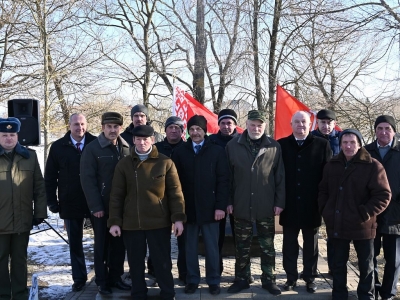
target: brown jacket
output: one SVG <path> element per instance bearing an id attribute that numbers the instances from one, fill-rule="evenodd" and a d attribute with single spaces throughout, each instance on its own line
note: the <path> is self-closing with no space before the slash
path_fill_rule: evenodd
<path id="1" fill-rule="evenodd" d="M 390 202 L 391 196 L 390 188 L 384 168 L 376 159 L 372 158 L 365 148 L 361 148 L 351 161 L 347 162 L 342 151 L 328 162 L 324 169 L 323 178 L 319 185 L 319 198 L 318 196 L 319 210 L 324 218 L 329 238 L 336 238 L 354 240 L 371 239 L 375 238 L 377 225 L 376 220 L 377 215 L 384 211 Z"/>
<path id="2" fill-rule="evenodd" d="M 180 183 L 176 168 L 172 160 L 162 154 L 159 154 L 157 149 L 153 144 L 151 152 L 146 160 L 141 161 L 135 151 L 134 147 L 131 148 L 131 154 L 119 161 L 115 169 L 110 197 L 108 226 L 116 225 L 120 226 L 123 230 L 146 230 L 157 229 L 167 227 L 176 221 L 186 221 L 186 216 L 184 212 L 184 201 Z"/>

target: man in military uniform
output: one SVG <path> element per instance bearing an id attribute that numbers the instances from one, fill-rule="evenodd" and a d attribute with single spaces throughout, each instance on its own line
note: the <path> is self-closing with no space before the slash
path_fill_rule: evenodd
<path id="1" fill-rule="evenodd" d="M 262 287 L 274 295 L 280 295 L 281 291 L 277 285 L 274 273 L 275 265 L 275 258 L 274 239 L 275 229 L 274 216 L 280 215 L 285 206 L 285 184 L 284 180 L 285 174 L 280 145 L 274 140 L 265 134 L 266 118 L 263 112 L 258 110 L 253 110 L 248 113 L 248 119 L 246 123 L 246 129 L 243 134 L 234 138 L 227 144 L 226 149 L 231 172 L 231 183 L 233 204 L 228 205 L 227 212 L 234 215 L 236 260 L 235 265 L 235 282 L 228 288 L 228 293 L 236 293 L 249 288 L 250 272 L 250 248 L 253 235 L 253 224 L 255 223 L 257 228 L 259 244 L 262 251 L 261 258 L 261 274 Z"/>
<path id="2" fill-rule="evenodd" d="M 29 239 L 29 235 L 32 225 L 38 225 L 47 217 L 47 213 L 45 187 L 43 178 L 35 151 L 21 146 L 18 141 L 18 134 L 22 123 L 16 118 L 11 117 L 6 119 L 0 119 L 0 213 L 0 298 L 5 299 L 24 300 L 28 299 L 27 278 L 27 250 Z"/>

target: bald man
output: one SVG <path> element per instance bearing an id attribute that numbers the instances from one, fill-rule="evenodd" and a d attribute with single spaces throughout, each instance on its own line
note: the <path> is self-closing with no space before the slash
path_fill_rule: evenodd
<path id="1" fill-rule="evenodd" d="M 285 187 L 286 191 L 285 208 L 280 215 L 280 223 L 283 227 L 283 264 L 287 277 L 284 289 L 288 291 L 294 289 L 299 275 L 297 268 L 297 262 L 299 250 L 298 236 L 301 229 L 303 238 L 303 270 L 302 277 L 306 284 L 307 292 L 314 293 L 317 288 L 314 282 L 317 271 L 318 249 L 318 230 L 321 223 L 321 216 L 318 211 L 318 185 L 321 180 L 324 166 L 331 157 L 332 153 L 330 145 L 328 140 L 315 136 L 310 133 L 311 122 L 309 114 L 303 111 L 298 111 L 293 115 L 291 120 L 292 134 L 279 140 L 282 150 L 282 155 L 285 168 Z"/>

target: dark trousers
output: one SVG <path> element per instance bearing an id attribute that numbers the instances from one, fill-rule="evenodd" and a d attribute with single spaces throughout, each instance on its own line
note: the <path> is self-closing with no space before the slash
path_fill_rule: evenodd
<path id="1" fill-rule="evenodd" d="M 373 239 L 366 240 L 353 240 L 353 244 L 358 258 L 358 265 L 360 274 L 358 287 L 357 290 L 358 299 L 363 300 L 370 299 L 374 299 L 374 283 L 373 260 L 373 255 L 374 251 L 373 246 Z M 351 240 L 332 238 L 332 242 L 334 247 L 335 256 L 334 254 L 332 274 L 333 278 L 332 299 L 342 300 L 348 298 L 347 281 L 347 262 L 349 257 L 350 245 Z"/>
<path id="2" fill-rule="evenodd" d="M 318 249 L 318 228 L 309 228 L 303 229 L 283 226 L 283 244 L 282 248 L 283 260 L 283 267 L 286 273 L 287 280 L 297 281 L 298 277 L 297 263 L 299 252 L 298 236 L 301 229 L 303 237 L 303 279 L 307 282 L 313 282 L 317 273 Z"/>
<path id="3" fill-rule="evenodd" d="M 187 274 L 186 265 L 185 241 L 184 235 L 184 234 L 181 235 L 177 237 L 178 252 L 177 265 L 179 276 L 185 278 Z M 154 268 L 151 256 L 150 257 L 150 253 L 147 262 L 147 267 L 149 271 L 154 271 Z"/>
<path id="4" fill-rule="evenodd" d="M 166 227 L 166 228 L 147 230 L 123 230 L 123 236 L 124 242 L 126 246 L 132 284 L 131 295 L 133 299 L 138 300 L 147 299 L 147 287 L 145 279 L 145 264 L 144 260 L 147 252 L 146 242 L 152 255 L 152 259 L 158 285 L 161 290 L 160 295 L 162 299 L 174 299 L 175 293 L 172 273 L 171 250 L 171 246 L 170 242 L 171 236 L 171 227 Z"/>
<path id="5" fill-rule="evenodd" d="M 379 293 L 382 298 L 389 298 L 396 295 L 397 291 L 397 284 L 399 279 L 400 271 L 400 235 L 396 235 L 377 233 L 374 242 L 374 258 L 373 260 L 374 264 L 375 282 L 375 288 L 379 290 Z M 376 257 L 379 256 L 381 250 L 381 246 L 383 249 L 385 264 L 382 282 L 379 281 L 378 272 L 378 267 Z"/>
<path id="6" fill-rule="evenodd" d="M 235 278 L 238 280 L 244 280 L 248 281 L 251 275 L 250 270 L 250 252 L 253 236 L 253 221 L 235 218 L 235 259 Z M 271 217 L 255 221 L 258 235 L 258 239 L 261 250 L 261 267 L 262 273 L 261 278 L 262 284 L 272 281 L 275 282 L 275 277 L 274 273 L 275 267 L 275 250 L 274 245 L 275 223 L 274 217 Z"/>
<path id="7" fill-rule="evenodd" d="M 334 249 L 332 241 L 328 238 L 327 239 L 327 257 L 328 267 L 330 271 L 332 269 L 333 261 Z"/>
<path id="8" fill-rule="evenodd" d="M 224 218 L 219 221 L 219 236 L 218 245 L 219 249 L 220 267 L 220 274 L 222 274 L 223 270 L 223 263 L 222 250 L 225 238 L 226 222 L 228 216 L 225 216 Z M 230 214 L 229 217 L 230 224 L 232 232 L 233 241 L 235 241 L 234 222 L 234 218 L 232 214 Z"/>
<path id="9" fill-rule="evenodd" d="M 68 237 L 70 254 L 71 265 L 72 271 L 72 276 L 74 283 L 85 283 L 87 280 L 87 273 L 84 254 L 82 241 L 83 237 L 83 227 L 84 219 L 82 218 L 80 219 L 66 219 L 64 220 Z"/>
<path id="10" fill-rule="evenodd" d="M 185 236 L 187 276 L 186 280 L 188 284 L 199 284 L 200 280 L 200 273 L 198 257 L 198 243 L 200 230 L 201 230 L 205 249 L 206 279 L 206 283 L 209 285 L 215 284 L 220 285 L 219 258 L 218 246 L 219 226 L 219 222 L 200 225 L 192 224 L 186 224 L 184 232 Z"/>
<path id="11" fill-rule="evenodd" d="M 29 232 L 17 234 L 0 234 L 0 299 L 27 300 L 29 296 L 27 286 L 27 250 L 29 239 Z M 10 262 L 10 271 L 9 268 L 9 260 Z"/>
<path id="12" fill-rule="evenodd" d="M 120 280 L 124 272 L 125 248 L 122 237 L 113 237 L 109 232 L 107 225 L 108 215 L 98 218 L 93 216 L 91 218 L 94 234 L 94 253 L 95 281 L 98 286 L 101 285 L 111 284 Z"/>

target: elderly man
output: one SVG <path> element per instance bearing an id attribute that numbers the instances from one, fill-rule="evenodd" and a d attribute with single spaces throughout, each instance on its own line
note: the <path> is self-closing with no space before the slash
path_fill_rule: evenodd
<path id="1" fill-rule="evenodd" d="M 35 151 L 21 146 L 18 141 L 18 134 L 22 123 L 16 118 L 11 117 L 6 119 L 0 119 L 0 166 L 1 170 L 0 191 L 0 298 L 5 299 L 25 300 L 28 299 L 27 279 L 27 250 L 29 239 L 29 235 L 32 225 L 39 225 L 47 216 L 46 199 L 44 182 Z"/>
<path id="2" fill-rule="evenodd" d="M 229 141 L 238 135 L 236 130 L 237 120 L 237 116 L 236 112 L 230 109 L 224 109 L 219 112 L 218 117 L 218 123 L 219 129 L 218 133 L 210 135 L 210 140 L 217 144 L 221 146 L 225 149 L 226 146 Z M 218 241 L 220 261 L 220 272 L 222 275 L 223 269 L 223 265 L 222 250 L 225 238 L 225 232 L 227 215 L 219 222 L 219 241 Z M 234 237 L 234 220 L 233 215 L 230 215 L 229 218 L 232 231 L 233 239 Z"/>
<path id="3" fill-rule="evenodd" d="M 102 115 L 101 121 L 102 127 L 102 132 L 97 139 L 88 145 L 82 155 L 80 169 L 82 186 L 92 218 L 91 217 L 94 233 L 94 254 L 95 280 L 100 294 L 107 295 L 113 293 L 110 287 L 114 287 L 124 290 L 129 290 L 131 287 L 123 282 L 121 278 L 124 272 L 123 266 L 125 257 L 125 248 L 121 237 L 112 237 L 107 228 L 107 222 L 109 211 L 109 203 L 111 187 L 115 167 L 118 161 L 129 154 L 129 145 L 119 136 L 123 123 L 123 119 L 122 115 L 116 112 L 107 112 Z"/>
<path id="4" fill-rule="evenodd" d="M 339 140 L 341 150 L 339 154 L 330 160 L 324 169 L 322 181 L 319 185 L 319 210 L 323 217 L 326 225 L 328 236 L 332 241 L 334 248 L 333 267 L 332 271 L 333 279 L 332 300 L 348 299 L 347 280 L 347 264 L 351 240 L 357 253 L 360 275 L 357 291 L 358 299 L 374 299 L 374 271 L 373 267 L 374 241 L 376 230 L 376 218 L 386 207 L 389 203 L 391 195 L 389 183 L 383 166 L 366 151 L 361 145 L 362 138 L 360 133 L 353 129 L 346 129 L 341 134 Z"/>
<path id="5" fill-rule="evenodd" d="M 86 145 L 96 139 L 96 137 L 87 132 L 87 122 L 85 116 L 79 113 L 75 113 L 70 116 L 69 123 L 69 130 L 64 136 L 53 143 L 50 150 L 46 165 L 45 174 L 45 182 L 47 198 L 47 203 L 50 211 L 54 213 L 59 213 L 61 219 L 64 219 L 68 235 L 73 282 L 72 289 L 75 292 L 82 290 L 87 280 L 87 272 L 82 242 L 84 218 L 90 218 L 90 212 L 81 186 L 80 177 L 80 163 L 82 151 L 84 151 Z"/>
<path id="6" fill-rule="evenodd" d="M 121 227 L 123 231 L 123 238 L 126 245 L 131 278 L 133 283 L 131 293 L 133 299 L 146 299 L 147 289 L 144 273 L 145 266 L 144 261 L 146 254 L 146 241 L 152 254 L 158 285 L 161 290 L 160 294 L 161 299 L 170 300 L 175 299 L 174 283 L 172 274 L 171 251 L 171 224 L 174 223 L 175 236 L 180 236 L 183 231 L 183 223 L 186 219 L 184 212 L 184 204 L 182 191 L 177 172 L 172 160 L 162 154 L 159 154 L 156 147 L 152 145 L 154 141 L 154 129 L 147 125 L 134 126 L 132 132 L 134 139 L 134 145 L 129 156 L 121 160 L 116 166 L 110 199 L 110 217 L 108 221 L 110 232 L 115 238 L 121 236 Z M 132 180 L 132 174 L 136 174 L 136 180 Z"/>
<path id="7" fill-rule="evenodd" d="M 132 131 L 135 126 L 144 125 L 150 125 L 150 121 L 148 115 L 148 109 L 145 105 L 139 104 L 136 105 L 131 108 L 131 117 L 132 123 L 126 128 L 124 132 L 121 133 L 121 136 L 132 148 L 133 144 L 133 135 Z M 155 142 L 159 142 L 163 141 L 164 137 L 159 133 L 155 131 Z"/>
<path id="8" fill-rule="evenodd" d="M 227 145 L 226 149 L 229 163 L 232 174 L 232 196 L 233 202 L 228 207 L 228 213 L 233 213 L 235 222 L 235 250 L 236 254 L 235 271 L 235 282 L 228 288 L 228 293 L 236 293 L 249 287 L 250 271 L 250 251 L 253 235 L 253 222 L 256 226 L 261 253 L 262 287 L 274 295 L 278 295 L 282 293 L 276 285 L 276 278 L 274 274 L 275 264 L 275 256 L 274 241 L 275 227 L 274 216 L 280 214 L 285 206 L 285 198 L 284 167 L 281 154 L 281 148 L 279 143 L 265 135 L 266 117 L 262 111 L 255 110 L 248 112 L 248 119 L 246 123 L 246 129 L 243 134 L 232 139 Z"/>
<path id="9" fill-rule="evenodd" d="M 163 141 L 155 143 L 155 145 L 157 148 L 158 152 L 163 154 L 171 158 L 174 151 L 178 148 L 183 145 L 184 141 L 183 142 L 182 136 L 184 128 L 184 122 L 180 117 L 176 116 L 171 116 L 166 120 L 165 125 L 165 129 L 166 137 Z M 186 276 L 187 274 L 185 248 L 185 242 L 184 235 L 180 235 L 177 237 L 178 251 L 178 260 L 177 258 L 178 276 L 179 280 L 180 280 L 186 284 Z M 148 268 L 151 272 L 152 263 L 151 262 L 151 256 L 148 259 Z"/>
<path id="10" fill-rule="evenodd" d="M 172 154 L 172 158 L 177 168 L 184 195 L 187 220 L 185 231 L 186 260 L 187 270 L 185 293 L 192 294 L 197 290 L 200 279 L 200 272 L 198 258 L 198 238 L 201 230 L 205 246 L 206 266 L 206 282 L 209 287 L 210 294 L 217 296 L 220 292 L 220 280 L 218 243 L 219 229 L 218 221 L 224 218 L 229 190 L 229 169 L 224 149 L 212 143 L 207 135 L 207 121 L 204 116 L 195 115 L 187 122 L 190 138 Z"/>
<path id="11" fill-rule="evenodd" d="M 301 229 L 303 238 L 303 270 L 302 277 L 306 284 L 307 291 L 311 293 L 315 292 L 317 287 L 314 281 L 317 274 L 318 248 L 318 229 L 321 224 L 321 216 L 318 211 L 318 185 L 321 179 L 324 166 L 331 157 L 332 153 L 328 140 L 314 136 L 309 132 L 311 124 L 309 113 L 302 111 L 298 111 L 292 117 L 291 124 L 293 133 L 289 136 L 278 140 L 282 148 L 282 155 L 285 168 L 285 180 L 286 196 L 285 209 L 280 216 L 280 223 L 283 227 L 283 245 L 282 249 L 283 259 L 283 265 L 288 279 L 284 285 L 284 290 L 291 290 L 295 287 L 298 277 L 297 262 L 299 251 L 298 236 Z"/>
<path id="12" fill-rule="evenodd" d="M 396 296 L 400 272 L 400 178 L 399 174 L 400 158 L 400 145 L 399 141 L 395 139 L 396 127 L 396 123 L 393 117 L 388 115 L 380 115 L 375 122 L 375 130 L 376 140 L 364 147 L 372 157 L 379 161 L 385 169 L 390 186 L 392 195 L 390 204 L 384 212 L 378 216 L 377 220 L 378 224 L 376 236 L 374 240 L 374 255 L 375 283 L 376 295 L 379 293 L 382 299 L 391 299 Z M 385 260 L 385 264 L 382 282 L 380 282 L 378 274 L 378 267 L 376 258 L 380 253 L 382 247 Z"/>
<path id="13" fill-rule="evenodd" d="M 316 114 L 318 128 L 310 133 L 314 135 L 328 140 L 330 144 L 331 149 L 334 156 L 338 154 L 340 150 L 339 141 L 339 136 L 341 131 L 337 131 L 335 128 L 336 124 L 336 115 L 334 111 L 326 109 L 322 109 Z M 333 250 L 333 246 L 328 237 L 327 242 L 327 258 L 328 262 L 329 274 L 331 274 L 333 255 L 334 254 Z"/>

